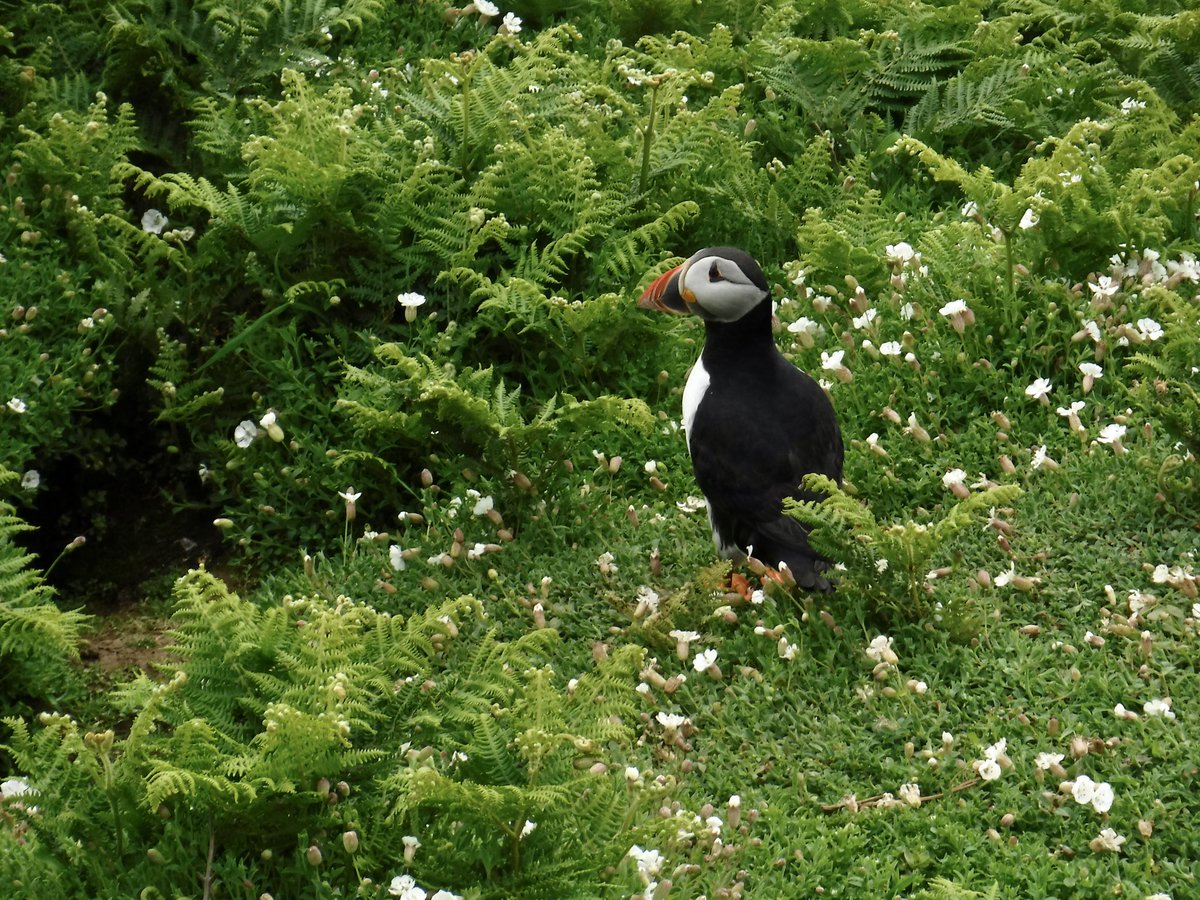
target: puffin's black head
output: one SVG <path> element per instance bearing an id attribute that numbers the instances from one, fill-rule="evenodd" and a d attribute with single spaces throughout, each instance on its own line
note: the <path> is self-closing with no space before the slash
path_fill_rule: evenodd
<path id="1" fill-rule="evenodd" d="M 737 321 L 766 298 L 769 293 L 769 285 L 758 263 L 746 251 L 731 247 L 714 247 L 698 251 L 682 264 L 658 277 L 639 298 L 639 307 L 680 314 L 692 313 L 706 321 L 727 322 Z"/>

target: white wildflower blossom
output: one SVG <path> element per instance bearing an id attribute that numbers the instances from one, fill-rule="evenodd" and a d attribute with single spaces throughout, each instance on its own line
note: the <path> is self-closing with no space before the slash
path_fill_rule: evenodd
<path id="1" fill-rule="evenodd" d="M 1096 852 L 1110 852 L 1119 853 L 1126 839 L 1111 828 L 1104 828 L 1100 833 L 1098 837 L 1089 842 L 1089 848 Z"/>
<path id="2" fill-rule="evenodd" d="M 1143 341 L 1153 342 L 1162 338 L 1164 334 L 1162 327 L 1156 320 L 1148 317 L 1137 319 L 1136 325 L 1139 336 Z"/>
<path id="3" fill-rule="evenodd" d="M 1147 701 L 1143 704 L 1143 711 L 1147 716 L 1156 717 L 1160 717 L 1172 720 L 1176 718 L 1176 714 L 1171 709 L 1172 702 L 1170 698 L 1164 698 L 1160 699 L 1154 699 Z"/>
<path id="4" fill-rule="evenodd" d="M 1061 764 L 1066 755 L 1059 753 L 1039 752 L 1036 756 L 1034 762 L 1036 768 L 1045 771 Z"/>
<path id="5" fill-rule="evenodd" d="M 143 231 L 151 234 L 160 235 L 169 222 L 168 218 L 158 210 L 152 208 L 146 210 L 141 220 L 141 226 Z"/>
<path id="6" fill-rule="evenodd" d="M 660 872 L 665 862 L 664 858 L 659 851 L 652 849 L 644 849 L 634 844 L 627 853 L 628 857 L 634 860 L 640 877 L 647 882 Z"/>
<path id="7" fill-rule="evenodd" d="M 258 426 L 251 420 L 247 419 L 242 421 L 235 427 L 234 434 L 234 442 L 240 448 L 244 449 L 250 446 L 257 437 L 259 432 Z"/>
<path id="8" fill-rule="evenodd" d="M 1052 382 L 1048 379 L 1043 377 L 1039 377 L 1026 387 L 1024 391 L 1026 395 L 1035 400 L 1044 401 L 1048 395 L 1053 389 Z"/>

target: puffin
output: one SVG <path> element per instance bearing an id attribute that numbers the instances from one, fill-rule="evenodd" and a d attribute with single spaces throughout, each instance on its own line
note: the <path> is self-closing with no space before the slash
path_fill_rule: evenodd
<path id="1" fill-rule="evenodd" d="M 713 538 L 720 556 L 738 563 L 751 556 L 778 570 L 787 569 L 801 588 L 826 591 L 833 587 L 825 574 L 831 562 L 809 547 L 807 526 L 782 512 L 785 498 L 820 500 L 823 495 L 803 489 L 802 480 L 807 473 L 820 473 L 841 484 L 844 452 L 841 433 L 832 403 L 818 383 L 782 356 L 772 334 L 773 313 L 769 284 L 760 266 L 748 252 L 734 247 L 711 247 L 700 250 L 653 281 L 638 300 L 639 308 L 699 317 L 707 330 L 703 351 L 689 373 L 683 395 L 682 422 L 697 484 L 706 499 Z"/>

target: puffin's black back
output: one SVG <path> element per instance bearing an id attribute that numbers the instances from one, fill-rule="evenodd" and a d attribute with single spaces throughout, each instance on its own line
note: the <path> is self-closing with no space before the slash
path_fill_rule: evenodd
<path id="1" fill-rule="evenodd" d="M 707 338 L 700 362 L 710 379 L 692 424 L 689 441 L 696 481 L 708 500 L 714 535 L 721 546 L 736 545 L 772 567 L 784 561 L 802 587 L 828 589 L 830 583 L 820 574 L 830 564 L 809 548 L 805 526 L 782 513 L 783 498 L 818 499 L 799 488 L 804 474 L 817 472 L 841 482 L 844 449 L 833 407 L 819 384 L 784 358 L 776 348 L 770 327 L 771 309 L 769 296 L 742 318 L 732 323 L 706 322 Z M 766 290 L 766 280 L 756 264 L 742 269 Z M 743 252 L 724 247 L 720 252 L 734 259 Z"/>

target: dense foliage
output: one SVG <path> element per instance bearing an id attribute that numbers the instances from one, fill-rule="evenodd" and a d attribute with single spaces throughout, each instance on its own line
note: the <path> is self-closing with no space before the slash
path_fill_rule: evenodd
<path id="1" fill-rule="evenodd" d="M 1196 452 L 1200 449 L 1200 8 L 1193 0 L 664 2 L 489 3 L 166 0 L 91 3 L 0 3 L 0 282 L 6 303 L 0 346 L 0 887 L 5 896 L 610 896 L 792 896 L 1191 895 L 1200 873 L 1186 729 L 1200 713 Z M 794 511 L 845 567 L 831 596 L 798 596 L 755 570 L 731 574 L 715 560 L 677 421 L 681 384 L 703 335 L 698 323 L 638 314 L 632 301 L 652 277 L 701 246 L 732 243 L 756 255 L 776 287 L 779 343 L 831 393 L 848 445 L 845 489 Z M 168 661 L 91 694 L 78 658 L 86 591 L 49 587 L 44 560 L 22 549 L 33 519 L 76 559 L 88 551 L 58 524 L 121 530 L 114 472 L 181 509 L 211 510 L 237 591 L 205 568 L 174 572 Z"/>

